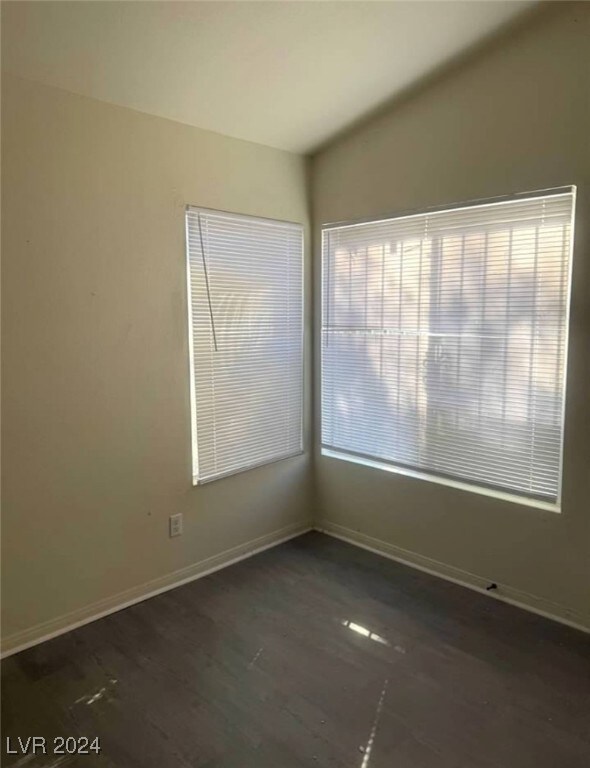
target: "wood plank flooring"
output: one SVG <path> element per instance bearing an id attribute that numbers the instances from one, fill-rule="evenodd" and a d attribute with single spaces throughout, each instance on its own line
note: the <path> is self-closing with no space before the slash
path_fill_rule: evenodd
<path id="1" fill-rule="evenodd" d="M 310 533 L 207 577 L 144 602 L 5 660 L 2 664 L 3 704 L 3 766 L 34 768 L 251 768 L 590 768 L 590 636 L 559 625 L 317 533 Z M 50 743 L 58 735 L 100 737 L 101 753 L 75 756 L 6 754 L 6 737 L 44 736 Z"/>

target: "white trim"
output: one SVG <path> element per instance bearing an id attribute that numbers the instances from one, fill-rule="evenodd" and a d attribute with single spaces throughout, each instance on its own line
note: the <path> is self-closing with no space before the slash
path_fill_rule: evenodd
<path id="1" fill-rule="evenodd" d="M 493 581 L 469 572 L 394 545 L 387 542 L 324 519 L 313 526 L 315 530 L 371 552 L 470 589 L 487 596 L 584 632 L 590 634 L 590 615 L 583 615 L 563 605 L 497 582 L 497 588 L 492 591 L 485 588 Z"/>
<path id="2" fill-rule="evenodd" d="M 185 211 L 200 213 L 225 218 L 256 222 L 261 224 L 282 226 L 289 229 L 304 230 L 304 224 L 300 222 L 271 218 L 273 217 L 264 217 L 243 213 L 232 212 L 219 209 L 213 209 L 195 205 L 187 204 L 185 207 Z"/>
<path id="3" fill-rule="evenodd" d="M 566 185 L 566 186 L 493 197 L 433 206 L 390 214 L 373 216 L 342 221 L 322 223 L 321 230 L 336 229 L 374 224 L 406 219 L 417 218 L 421 216 L 433 216 L 450 212 L 457 212 L 474 208 L 488 207 L 517 202 L 526 202 L 545 197 L 565 197 L 576 189 L 575 185 Z"/>
<path id="4" fill-rule="evenodd" d="M 577 194 L 577 185 L 571 186 L 572 202 L 569 249 L 568 260 L 568 274 L 566 284 L 566 308 L 565 329 L 563 343 L 563 365 L 562 384 L 563 398 L 561 418 L 561 438 L 559 460 L 559 473 L 558 488 L 559 494 L 558 503 L 561 503 L 561 498 L 563 490 L 564 451 L 565 439 L 565 424 L 567 401 L 567 375 L 569 352 L 569 348 L 572 283 L 576 216 Z"/>
<path id="5" fill-rule="evenodd" d="M 327 457 L 351 462 L 372 468 L 399 474 L 418 479 L 424 480 L 506 501 L 536 508 L 555 513 L 560 513 L 560 508 L 557 504 L 506 492 L 435 475 L 423 471 L 415 470 L 381 461 L 367 458 L 353 454 L 349 454 L 322 447 L 321 455 Z"/>
<path id="6" fill-rule="evenodd" d="M 112 596 L 80 609 L 3 638 L 0 658 L 4 658 L 46 641 L 162 593 L 210 574 L 312 530 L 312 525 L 297 523 L 249 541 L 189 566 Z"/>
<path id="7" fill-rule="evenodd" d="M 232 469 L 210 476 L 205 479 L 200 479 L 197 475 L 193 475 L 193 486 L 200 486 L 205 485 L 211 482 L 255 469 L 261 468 L 267 466 L 290 459 L 299 457 L 305 455 L 305 450 L 301 448 L 294 453 L 290 453 L 283 456 L 278 456 L 271 459 L 266 459 L 260 462 L 246 466 L 241 467 L 237 469 Z"/>
<path id="8" fill-rule="evenodd" d="M 195 386 L 194 353 L 193 312 L 191 289 L 191 272 L 189 242 L 188 222 L 188 218 L 185 211 L 184 221 L 185 229 L 185 259 L 186 283 L 188 331 L 188 342 L 189 364 L 188 368 L 189 380 L 191 444 L 191 454 L 193 485 L 196 485 L 196 480 L 198 476 L 197 425 L 197 410 Z"/>

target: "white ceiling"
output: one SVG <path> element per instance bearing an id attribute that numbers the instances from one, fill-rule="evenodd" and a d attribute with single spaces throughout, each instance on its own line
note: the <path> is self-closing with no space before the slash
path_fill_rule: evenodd
<path id="1" fill-rule="evenodd" d="M 508 22 L 533 3 L 529 2 L 291 2 L 178 2 L 171 0 L 154 2 L 2 2 L 2 67 L 21 76 L 89 96 L 232 136 L 296 152 L 309 152 L 356 120 Z"/>

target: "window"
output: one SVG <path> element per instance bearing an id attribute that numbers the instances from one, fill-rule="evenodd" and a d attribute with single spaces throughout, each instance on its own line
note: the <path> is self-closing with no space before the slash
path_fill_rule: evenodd
<path id="1" fill-rule="evenodd" d="M 188 207 L 186 214 L 189 298 L 189 326 L 193 454 L 193 481 L 201 483 L 266 463 L 292 456 L 302 451 L 302 250 L 303 238 L 301 225 Z"/>
<path id="2" fill-rule="evenodd" d="M 570 261 L 575 189 L 560 190 L 365 223 L 326 226 L 323 230 L 322 289 L 322 453 L 445 482 L 553 508 L 559 504 L 563 428 Z"/>

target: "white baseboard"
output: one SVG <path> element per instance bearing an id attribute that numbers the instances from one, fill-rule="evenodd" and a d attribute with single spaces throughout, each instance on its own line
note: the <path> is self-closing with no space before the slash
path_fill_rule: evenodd
<path id="1" fill-rule="evenodd" d="M 502 584 L 492 592 L 485 589 L 489 581 L 477 575 L 401 548 L 381 540 L 329 521 L 320 521 L 315 525 L 295 524 L 242 544 L 187 567 L 124 591 L 80 609 L 6 637 L 2 641 L 2 650 L 0 657 L 4 658 L 135 604 L 224 568 L 314 529 L 370 551 L 474 590 L 494 599 L 500 600 L 585 632 L 590 632 L 590 616 L 580 615 L 564 606 Z"/>
<path id="2" fill-rule="evenodd" d="M 396 546 L 389 543 L 329 521 L 323 520 L 314 525 L 314 529 L 380 555 L 479 592 L 488 596 L 585 632 L 590 634 L 590 617 L 576 612 L 564 606 L 535 595 L 498 583 L 497 588 L 492 591 L 485 590 L 491 581 L 480 576 Z"/>
<path id="3" fill-rule="evenodd" d="M 0 657 L 4 658 L 130 606 L 219 570 L 312 530 L 312 525 L 294 524 L 242 544 L 184 568 L 124 591 L 80 609 L 3 638 Z"/>

